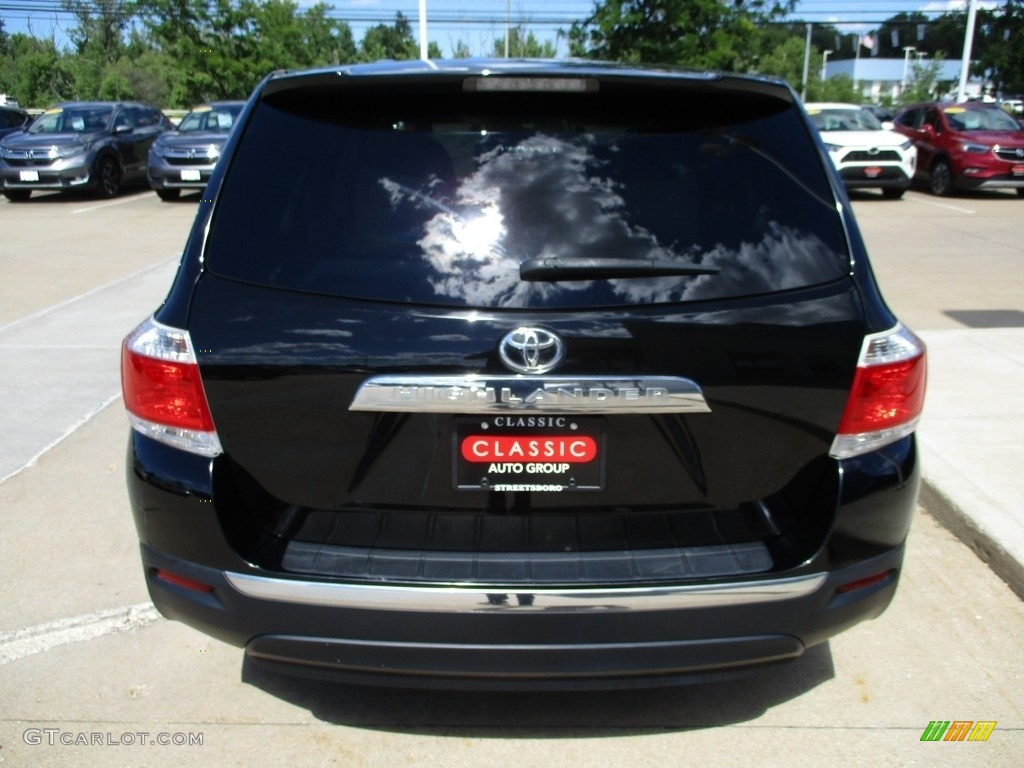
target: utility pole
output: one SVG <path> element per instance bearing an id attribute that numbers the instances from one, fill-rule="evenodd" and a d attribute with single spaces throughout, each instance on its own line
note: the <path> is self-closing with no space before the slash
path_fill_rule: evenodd
<path id="1" fill-rule="evenodd" d="M 428 58 L 427 25 L 426 12 L 426 0 L 419 0 L 419 37 L 420 59 L 426 61 Z"/>
<path id="2" fill-rule="evenodd" d="M 802 83 L 801 99 L 806 102 L 809 70 L 811 44 L 812 24 L 808 23 L 806 26 L 806 32 L 805 55 L 804 59 Z"/>
<path id="3" fill-rule="evenodd" d="M 966 88 L 969 71 L 972 48 L 976 19 L 976 0 L 969 0 L 968 7 L 968 12 L 967 25 L 964 42 L 959 83 L 957 94 L 957 102 L 963 102 L 966 98 Z"/>

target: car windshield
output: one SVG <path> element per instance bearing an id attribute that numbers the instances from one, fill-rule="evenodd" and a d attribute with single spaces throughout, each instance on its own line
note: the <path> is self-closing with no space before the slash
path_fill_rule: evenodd
<path id="1" fill-rule="evenodd" d="M 39 117 L 28 129 L 29 133 L 37 134 L 74 132 L 81 133 L 106 130 L 110 124 L 113 111 L 112 107 L 98 106 L 94 107 L 79 107 L 57 108 L 49 110 Z"/>
<path id="2" fill-rule="evenodd" d="M 861 108 L 812 108 L 807 110 L 812 122 L 820 131 L 850 131 L 883 130 L 881 123 L 869 110 Z"/>
<path id="3" fill-rule="evenodd" d="M 952 129 L 960 131 L 1021 131 L 1020 125 L 1008 115 L 999 109 L 982 109 L 959 107 L 949 107 L 944 110 L 947 119 Z"/>
<path id="4" fill-rule="evenodd" d="M 202 132 L 229 132 L 234 125 L 235 119 L 241 110 L 241 105 L 229 107 L 204 107 L 193 110 L 182 120 L 178 127 L 179 133 Z"/>

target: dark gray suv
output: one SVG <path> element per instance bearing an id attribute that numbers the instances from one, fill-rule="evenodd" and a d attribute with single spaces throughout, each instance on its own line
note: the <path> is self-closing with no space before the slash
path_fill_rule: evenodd
<path id="1" fill-rule="evenodd" d="M 175 130 L 160 135 L 151 147 L 148 158 L 148 177 L 150 185 L 162 200 L 169 201 L 177 199 L 182 191 L 198 191 L 204 189 L 214 169 L 229 135 L 244 105 L 244 101 L 222 101 L 196 107 L 185 116 Z"/>
<path id="2" fill-rule="evenodd" d="M 159 134 L 173 128 L 173 124 L 156 108 L 145 104 L 122 102 L 70 102 L 48 109 L 24 131 L 0 140 L 0 183 L 5 197 L 12 201 L 25 201 L 35 191 L 57 191 L 90 190 L 103 199 L 116 196 L 126 184 L 144 182 L 146 177 L 146 162 L 149 149 Z"/>
<path id="3" fill-rule="evenodd" d="M 245 649 L 254 664 L 359 682 L 450 687 L 537 688 L 653 685 L 799 657 L 805 649 L 887 608 L 897 586 L 919 478 L 914 433 L 924 397 L 925 351 L 883 302 L 840 179 L 793 90 L 776 80 L 576 63 L 462 61 L 387 63 L 272 75 L 252 95 L 208 185 L 167 301 L 123 344 L 123 392 L 131 423 L 127 481 L 150 595 L 161 612 Z"/>

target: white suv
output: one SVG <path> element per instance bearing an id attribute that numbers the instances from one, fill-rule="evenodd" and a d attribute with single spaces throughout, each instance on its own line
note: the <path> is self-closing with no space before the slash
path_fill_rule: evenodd
<path id="1" fill-rule="evenodd" d="M 885 197 L 895 199 L 901 198 L 914 177 L 917 154 L 916 148 L 906 137 L 886 128 L 869 110 L 858 105 L 839 103 L 809 103 L 804 106 L 812 122 L 819 131 L 833 161 L 847 189 L 880 188 Z"/>

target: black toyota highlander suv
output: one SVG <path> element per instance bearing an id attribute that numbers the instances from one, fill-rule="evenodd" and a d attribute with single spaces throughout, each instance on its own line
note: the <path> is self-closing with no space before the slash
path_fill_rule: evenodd
<path id="1" fill-rule="evenodd" d="M 252 94 L 207 188 L 168 299 L 123 344 L 123 387 L 130 423 L 128 482 L 150 594 L 162 613 L 245 649 L 253 664 L 358 682 L 451 687 L 653 686 L 800 656 L 806 648 L 886 609 L 896 588 L 919 481 L 914 432 L 924 398 L 925 348 L 885 307 L 841 183 L 793 90 L 776 80 L 577 63 L 462 61 L 386 63 L 271 75 Z"/>

